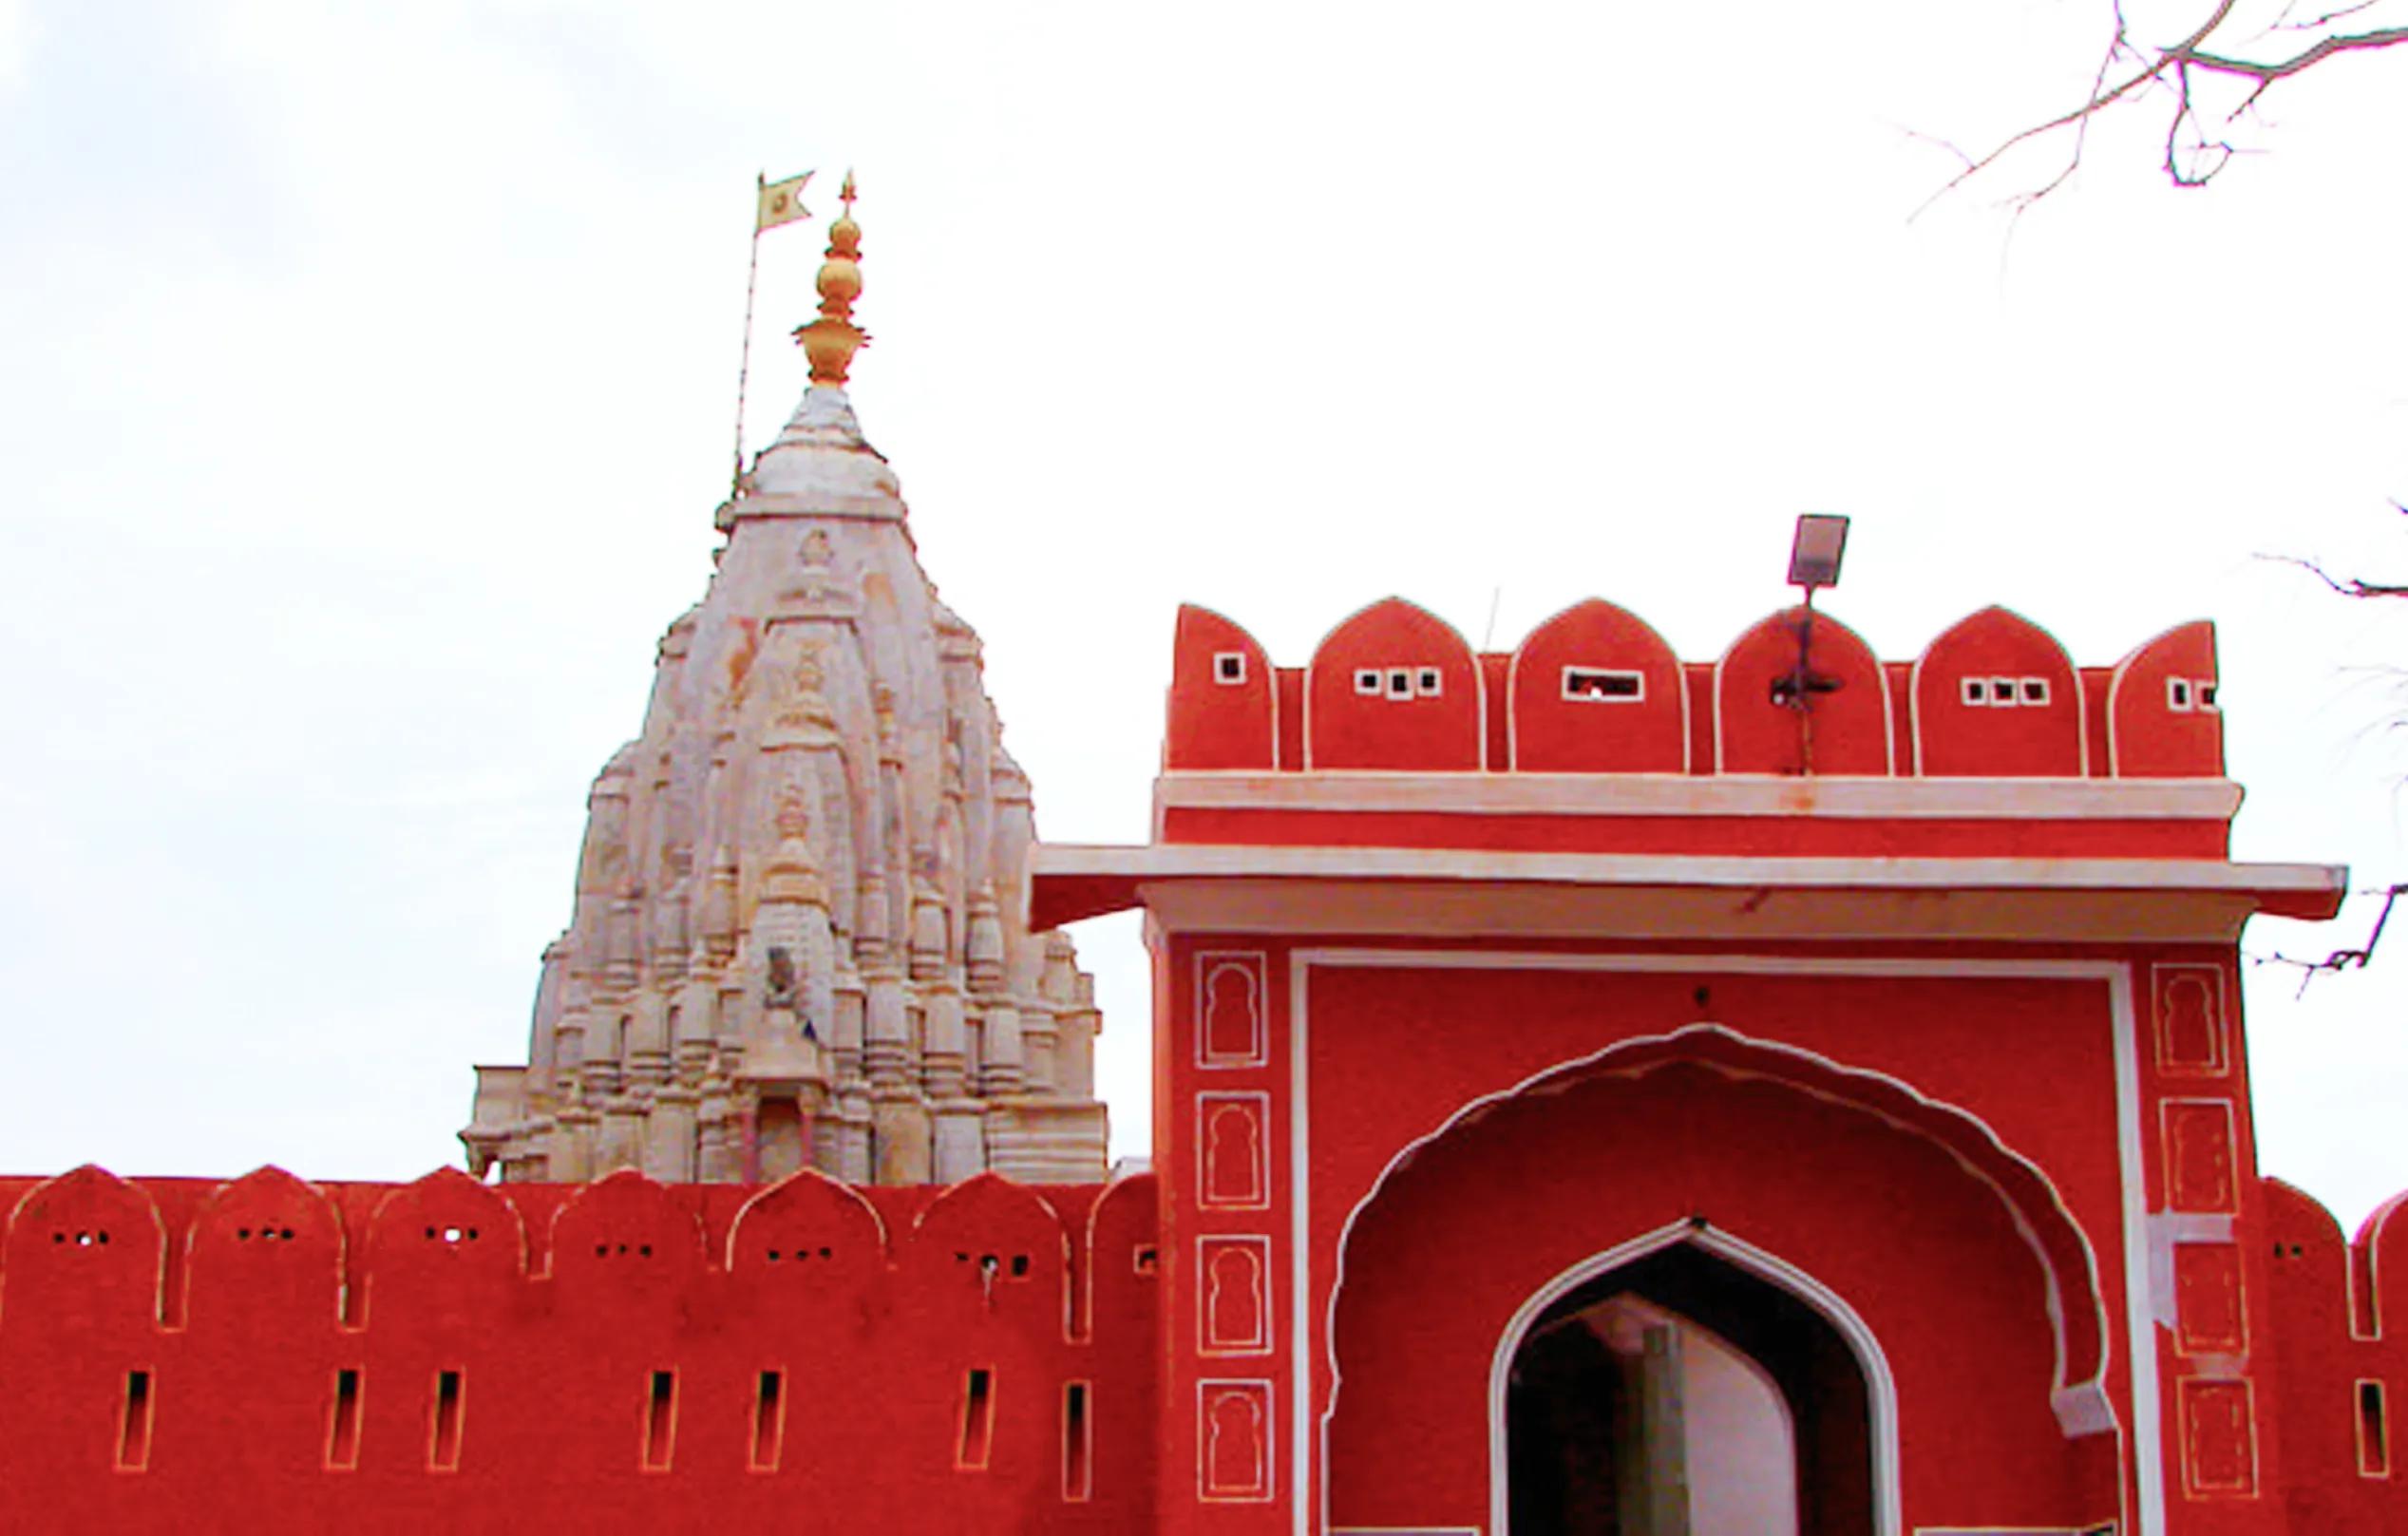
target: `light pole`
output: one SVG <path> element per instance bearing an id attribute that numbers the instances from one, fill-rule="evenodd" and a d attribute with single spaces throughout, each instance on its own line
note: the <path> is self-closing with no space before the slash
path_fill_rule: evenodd
<path id="1" fill-rule="evenodd" d="M 1775 704 L 1798 713 L 1801 771 L 1809 776 L 1814 772 L 1811 724 L 1812 697 L 1837 691 L 1842 680 L 1813 671 L 1810 662 L 1816 591 L 1838 583 L 1849 521 L 1845 515 L 1807 513 L 1796 519 L 1788 582 L 1802 589 L 1803 598 L 1797 630 L 1798 645 L 1795 665 L 1789 673 L 1773 678 L 1771 696 Z"/>

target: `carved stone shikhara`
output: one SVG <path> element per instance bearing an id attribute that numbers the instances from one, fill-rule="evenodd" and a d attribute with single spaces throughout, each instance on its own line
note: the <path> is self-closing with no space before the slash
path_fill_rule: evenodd
<path id="1" fill-rule="evenodd" d="M 759 1181 L 808 1166 L 859 1183 L 953 1182 L 990 1168 L 1033 1184 L 1093 1181 L 1105 1172 L 1105 1112 L 1092 1091 L 1093 991 L 1066 935 L 1031 935 L 1010 901 L 1034 833 L 1028 780 L 1003 748 L 975 632 L 942 603 L 917 559 L 896 475 L 865 440 L 843 389 L 817 384 L 717 519 L 728 539 L 705 598 L 664 635 L 642 734 L 613 757 L 595 784 L 570 929 L 545 952 L 527 1065 L 480 1068 L 472 1125 L 462 1133 L 474 1172 L 498 1165 L 505 1180 L 579 1181 L 629 1166 L 668 1181 Z"/>

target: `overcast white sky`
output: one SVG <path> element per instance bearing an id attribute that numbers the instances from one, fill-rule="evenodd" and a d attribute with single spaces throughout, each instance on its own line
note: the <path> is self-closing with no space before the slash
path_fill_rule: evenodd
<path id="1" fill-rule="evenodd" d="M 0 624 L 12 699 L 0 772 L 0 1170 L 234 1173 L 269 1159 L 318 1177 L 408 1177 L 456 1155 L 474 1060 L 521 1060 L 539 950 L 565 920 L 589 779 L 639 721 L 656 635 L 702 590 L 726 470 L 752 177 L 822 167 L 817 223 L 766 237 L 749 446 L 763 446 L 803 386 L 791 347 L 842 168 L 861 169 L 871 347 L 854 369 L 861 419 L 901 473 L 929 570 L 988 642 L 989 678 L 1054 840 L 1141 841 L 1175 603 L 1192 597 L 1249 624 L 1286 664 L 1363 600 L 1401 592 L 1502 646 L 1584 594 L 1628 603 L 1699 658 L 1779 603 L 1790 519 L 1812 507 L 1857 519 L 1837 612 L 1893 657 L 1994 599 L 2047 624 L 2088 664 L 2202 613 L 2220 622 L 2243 857 L 2348 862 L 2361 886 L 2404 877 L 2399 685 L 2408 614 L 2334 601 L 2261 551 L 2408 576 L 2408 315 L 2396 297 L 2408 232 L 2408 55 L 2345 61 L 2272 96 L 2250 156 L 2204 195 L 2155 180 L 2154 116 L 2103 130 L 2083 177 L 2011 231 L 1996 201 L 2048 173 L 2038 160 L 1906 221 L 1952 163 L 1918 132 L 1975 144 L 2062 106 L 2095 66 L 2105 0 L 1613 6 L 719 6 L 116 4 L 0 0 Z M 2370 972 L 2316 982 L 2262 970 L 2247 996 L 2263 1162 L 2356 1220 L 2408 1179 L 2408 926 Z M 1103 980 L 1117 1151 L 1147 1142 L 1144 961 L 1125 919 L 1081 932 Z M 2330 932 L 2254 927 L 2247 948 L 2318 953 L 2364 934 L 2362 902 Z M 2186 6 L 2140 16 L 2170 36 Z"/>

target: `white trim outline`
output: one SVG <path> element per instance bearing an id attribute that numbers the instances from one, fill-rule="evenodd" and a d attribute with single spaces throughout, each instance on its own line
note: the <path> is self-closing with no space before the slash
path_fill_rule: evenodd
<path id="1" fill-rule="evenodd" d="M 2247 1356 L 2251 1349 L 2245 1263 L 2239 1243 L 2229 1238 L 2190 1238 L 2170 1234 L 2167 1241 L 2169 1281 L 2174 1314 L 2171 1330 L 2171 1345 L 2176 1356 L 2190 1359 L 2212 1360 Z M 2196 1347 L 2190 1326 L 2190 1315 L 2184 1306 L 2181 1287 L 2182 1253 L 2186 1249 L 2231 1256 L 2234 1309 L 2238 1337 L 2236 1340 L 2196 1340 Z"/>
<path id="2" fill-rule="evenodd" d="M 1196 1353 L 1203 1357 L 1257 1356 L 1272 1355 L 1277 1343 L 1274 1336 L 1276 1302 L 1272 1287 L 1271 1238 L 1257 1234 L 1202 1233 L 1195 1238 L 1196 1257 L 1195 1302 L 1197 1310 Z M 1211 1324 L 1214 1297 L 1212 1267 L 1220 1252 L 1249 1251 L 1255 1255 L 1257 1313 L 1256 1335 L 1251 1340 L 1216 1340 Z"/>
<path id="3" fill-rule="evenodd" d="M 1803 1270 L 1722 1230 L 1678 1220 L 1581 1261 L 1557 1275 L 1524 1300 L 1501 1332 L 1488 1376 L 1489 1528 L 1497 1536 L 1509 1536 L 1509 1469 L 1507 1407 L 1512 1361 L 1536 1319 L 1555 1301 L 1590 1280 L 1673 1246 L 1687 1243 L 1792 1295 L 1830 1323 L 1849 1345 L 1866 1382 L 1875 1536 L 1902 1536 L 1896 1384 L 1875 1335 L 1846 1300 Z"/>
<path id="4" fill-rule="evenodd" d="M 2176 1403 L 2182 1419 L 2180 1440 L 2185 1497 L 2194 1501 L 2231 1500 L 2256 1500 L 2262 1496 L 2263 1434 L 2258 1422 L 2253 1379 L 2247 1376 L 2189 1375 L 2176 1381 Z M 2192 1455 L 2191 1403 L 2196 1396 L 2209 1391 L 2239 1387 L 2247 1412 L 2245 1421 L 2249 1455 L 2246 1485 L 2238 1487 L 2209 1486 L 2200 1481 Z"/>
<path id="5" fill-rule="evenodd" d="M 1712 678 L 1714 757 L 1713 773 L 1719 777 L 1733 772 L 1727 767 L 1727 741 L 1723 707 L 1725 673 L 1732 654 L 1765 623 L 1803 613 L 1803 609 L 1794 607 L 1774 613 L 1748 626 L 1713 663 Z M 1826 625 L 1842 631 L 1871 657 L 1883 707 L 1884 777 L 1900 777 L 1898 758 L 1894 698 L 1887 665 L 1857 632 L 1843 622 L 1818 611 L 1816 616 Z"/>
<path id="6" fill-rule="evenodd" d="M 1693 708 L 1687 667 L 1659 632 L 1638 615 L 1598 597 L 1573 603 L 1532 627 L 1510 654 L 1506 670 L 1507 771 L 1521 772 L 1518 718 L 1519 674 L 1526 649 L 1561 619 L 1590 603 L 1600 604 L 1635 624 L 1646 638 L 1654 640 L 1659 661 L 1669 666 L 1679 707 L 1680 776 L 1686 777 L 1694 771 Z M 1643 680 L 1644 665 L 1638 669 Z M 1645 702 L 1641 699 L 1617 702 Z"/>
<path id="7" fill-rule="evenodd" d="M 1109 1204 L 1117 1197 L 1125 1201 L 1141 1198 L 1127 1192 L 1144 1182 L 1153 1182 L 1154 1223 L 1146 1229 L 1152 1234 L 1150 1241 L 1134 1246 L 1129 1258 L 1130 1273 L 1158 1278 L 1160 1266 L 1160 1201 L 1158 1177 L 1149 1171 L 1110 1180 L 1096 1199 L 1090 1204 L 1084 1229 L 1084 1273 L 1077 1288 L 1079 1321 L 1078 1339 L 1093 1341 L 1095 1299 L 1099 1275 L 1098 1259 L 1099 1221 Z M 1157 1256 L 1151 1271 L 1138 1264 L 1137 1256 L 1150 1246 Z"/>
<path id="8" fill-rule="evenodd" d="M 2164 1536 L 2166 1489 L 2162 1392 L 2151 1299 L 2150 1247 L 2147 1240 L 2137 1023 L 2132 965 L 2121 961 L 1866 958 L 1733 954 L 1691 955 L 1359 949 L 1298 949 L 1289 955 L 1291 1283 L 1295 1389 L 1294 1454 L 1299 1489 L 1316 1489 L 1315 1499 L 1298 1498 L 1293 1509 L 1296 1536 L 1310 1536 L 1328 1526 L 1327 1435 L 1341 1379 L 1331 1328 L 1321 1341 L 1331 1379 L 1329 1404 L 1318 1417 L 1319 1462 L 1315 1462 L 1314 1381 L 1310 1176 L 1309 981 L 1313 966 L 1761 975 L 1832 975 L 1964 979 L 2010 977 L 2103 982 L 2108 994 L 2116 1111 L 2125 1327 L 2130 1355 L 2131 1425 L 2124 1425 L 2105 1386 L 2113 1373 L 2114 1341 L 2103 1295 L 2095 1291 L 2100 1325 L 2100 1364 L 2093 1394 L 2053 1401 L 2062 1425 L 2072 1417 L 2118 1435 L 2120 1527 L 2139 1536 Z M 1352 1226 L 1396 1166 L 1393 1161 L 1341 1225 L 1324 1327 L 1334 1318 Z M 2076 1223 L 2095 1286 L 2098 1268 L 2087 1234 Z M 1446 1131 L 1444 1126 L 1397 1155 L 1401 1158 Z M 1485 1100 L 1475 1100 L 1450 1118 L 1448 1126 Z"/>
<path id="9" fill-rule="evenodd" d="M 1642 704 L 1646 702 L 1644 671 L 1621 668 L 1608 668 L 1567 663 L 1561 668 L 1561 701 L 1615 704 Z M 1622 683 L 1629 685 L 1627 692 L 1606 686 Z M 1576 687 L 1576 681 L 1590 685 Z"/>
<path id="10" fill-rule="evenodd" d="M 1277 1503 L 1279 1484 L 1276 1472 L 1278 1433 L 1276 1421 L 1277 1398 L 1275 1384 L 1267 1378 L 1226 1378 L 1200 1377 L 1197 1382 L 1197 1499 L 1203 1505 L 1241 1504 L 1253 1505 Z M 1215 1493 L 1210 1488 L 1212 1427 L 1207 1409 L 1216 1391 L 1234 1391 L 1258 1401 L 1262 1417 L 1260 1446 L 1262 1459 L 1261 1490 L 1237 1493 Z"/>
<path id="11" fill-rule="evenodd" d="M 1252 680 L 1251 675 L 1258 662 L 1265 692 L 1268 737 L 1266 755 L 1269 768 L 1262 771 L 1277 772 L 1285 766 L 1280 760 L 1278 671 L 1261 642 L 1243 626 L 1220 612 L 1193 603 L 1181 604 L 1181 617 L 1190 612 L 1224 626 L 1240 649 L 1236 654 L 1248 658 L 1244 663 L 1249 675 L 1230 684 L 1219 676 L 1221 657 L 1231 653 L 1212 651 L 1205 682 L 1211 686 L 1241 686 Z M 1180 635 L 1174 619 L 1174 692 L 1185 681 L 1176 674 Z M 1166 763 L 1169 741 L 1166 732 L 1164 745 Z"/>
<path id="12" fill-rule="evenodd" d="M 852 1185 L 806 1166 L 752 1194 L 739 1207 L 730 1221 L 722 1257 L 722 1270 L 732 1273 L 738 1268 L 737 1257 L 748 1219 L 770 1198 L 801 1186 L 818 1185 L 836 1192 L 867 1213 L 878 1236 L 880 1267 L 891 1266 L 896 1257 L 891 1235 L 878 1209 Z"/>
<path id="13" fill-rule="evenodd" d="M 1923 727 L 1923 679 L 1925 665 L 1933 651 L 1958 633 L 1986 616 L 1996 614 L 2046 642 L 2070 682 L 2074 719 L 2076 726 L 2077 764 L 2074 774 L 2048 776 L 2076 781 L 2089 779 L 2093 767 L 2086 693 L 2081 669 L 2055 635 L 2024 616 L 1995 603 L 1954 623 L 1927 643 L 1909 669 L 1907 689 L 1912 775 L 1925 776 Z M 1959 706 L 2026 708 L 2045 709 L 2055 707 L 2047 678 L 2034 674 L 1998 675 L 1960 674 Z M 1988 700 L 1976 699 L 1970 685 L 1982 684 L 1991 696 Z M 2036 701 L 2023 695 L 2033 683 L 2039 683 L 2042 694 Z M 2008 696 L 2002 703 L 1996 697 L 2000 684 L 2007 685 Z"/>
<path id="14" fill-rule="evenodd" d="M 1325 633 L 1316 646 L 1303 670 L 1300 695 L 1301 714 L 1299 739 L 1302 771 L 1315 771 L 1313 700 L 1316 680 L 1323 654 L 1333 639 L 1372 611 L 1394 603 L 1435 623 L 1450 638 L 1469 666 L 1472 682 L 1473 724 L 1477 745 L 1476 772 L 1489 770 L 1487 688 L 1479 655 L 1453 626 L 1433 612 L 1394 593 L 1356 609 Z M 1415 672 L 1428 663 L 1414 662 L 1408 665 Z M 1367 669 L 1355 669 L 1358 674 Z"/>
<path id="15" fill-rule="evenodd" d="M 1198 1071 L 1219 1071 L 1263 1067 L 1268 1063 L 1268 953 L 1258 951 L 1199 951 L 1194 958 L 1195 975 L 1194 1012 L 1191 1022 L 1194 1040 L 1194 1060 Z M 1212 987 L 1219 977 L 1229 971 L 1242 976 L 1249 990 L 1253 1018 L 1250 1047 L 1239 1055 L 1214 1055 L 1207 1029 Z"/>
<path id="16" fill-rule="evenodd" d="M 2389 1479 L 2392 1475 L 2391 1442 L 2392 1438 L 2386 1383 L 2381 1378 L 2362 1377 L 2354 1378 L 2350 1407 L 2353 1423 L 2358 1475 L 2365 1479 Z M 2370 1448 L 2368 1433 L 2368 1416 L 2365 1410 L 2369 1388 L 2373 1389 L 2374 1427 L 2380 1438 Z"/>
<path id="17" fill-rule="evenodd" d="M 2180 632 L 2200 624 L 2208 626 L 2207 644 L 2210 668 L 2220 675 L 2213 620 L 2192 619 L 2168 628 L 2137 646 L 2118 661 L 2111 671 L 2105 714 L 2108 758 L 2107 769 L 2109 777 L 2123 777 L 2121 759 L 2122 746 L 2117 724 L 2120 696 L 2132 669 L 2154 649 Z M 2218 773 L 2223 772 L 2220 760 Z"/>
<path id="18" fill-rule="evenodd" d="M 2164 1212 L 2181 1216 L 2206 1215 L 2238 1217 L 2242 1207 L 2244 1169 L 2234 1107 L 2229 1099 L 2215 1096 L 2167 1094 L 2157 1101 L 2157 1123 Z M 2205 1108 L 2219 1112 L 2226 1167 L 2227 1201 L 2222 1205 L 2193 1206 L 2176 1203 L 2177 1166 L 2174 1143 L 2175 1111 Z"/>
<path id="19" fill-rule="evenodd" d="M 2219 776 L 2126 780 L 2026 777 L 1997 779 L 1817 775 L 1812 781 L 1747 774 L 1724 778 L 1671 772 L 1561 773 L 1517 770 L 1487 776 L 1398 770 L 1327 770 L 1312 775 L 1291 772 L 1180 769 L 1158 775 L 1151 799 L 1155 827 L 1169 809 L 1400 810 L 1460 818 L 1541 814 L 1654 816 L 1694 815 L 1894 820 L 2083 820 L 2229 822 L 2242 803 L 2240 786 Z"/>
<path id="20" fill-rule="evenodd" d="M 1272 1177 L 1273 1156 L 1269 1142 L 1271 1114 L 1269 1093 L 1260 1090 L 1231 1091 L 1201 1090 L 1195 1096 L 1193 1133 L 1196 1145 L 1195 1204 L 1199 1211 L 1265 1211 L 1272 1208 Z M 1211 1139 L 1213 1123 L 1219 1110 L 1242 1106 L 1248 1110 L 1256 1140 L 1254 1175 L 1258 1185 L 1251 1200 L 1240 1202 L 1223 1201 L 1212 1198 Z"/>
<path id="21" fill-rule="evenodd" d="M 913 1221 L 911 1238 L 914 1246 L 925 1242 L 930 1220 L 975 1187 L 993 1185 L 1034 1209 L 1051 1226 L 1054 1272 L 1060 1276 L 1059 1323 L 1064 1343 L 1078 1343 L 1075 1278 L 1071 1270 L 1071 1235 L 1056 1207 L 1035 1188 L 987 1168 L 945 1187 Z M 1031 1264 L 1033 1272 L 1037 1254 L 1046 1251 L 1040 1243 L 1032 1243 Z M 898 1263 L 909 1261 L 901 1251 L 896 1256 Z"/>
<path id="22" fill-rule="evenodd" d="M 2153 962 L 2150 967 L 2150 1004 L 2154 1069 L 2159 1076 L 2169 1078 L 2221 1078 L 2228 1075 L 2232 1065 L 2225 968 L 2216 962 Z M 2206 1066 L 2173 1061 L 2169 1051 L 2167 995 L 2172 984 L 2188 976 L 2194 977 L 2204 973 L 2209 978 L 2209 1005 L 2213 1049 L 2213 1062 Z"/>
<path id="23" fill-rule="evenodd" d="M 2350 1286 L 2352 1337 L 2357 1339 L 2377 1340 L 2386 1337 L 2380 1267 L 2383 1231 L 2393 1217 L 2402 1209 L 2408 1209 L 2408 1190 L 2391 1197 L 2362 1223 L 2356 1237 L 2344 1238 L 2344 1252 L 2351 1259 L 2347 1271 Z M 2360 1333 L 2358 1322 L 2356 1251 L 2361 1249 L 2365 1257 L 2367 1297 L 2364 1311 L 2372 1328 Z"/>
<path id="24" fill-rule="evenodd" d="M 154 1326 L 165 1327 L 167 1233 L 155 1199 L 141 1185 L 88 1162 L 32 1185 L 11 1206 L 5 1222 L 0 1222 L 0 1259 L 18 1242 L 32 1243 L 31 1235 L 18 1236 L 20 1224 L 58 1219 L 47 1207 L 54 1201 L 75 1202 L 85 1188 L 98 1192 L 93 1198 L 115 1203 L 125 1216 L 147 1223 L 146 1234 L 157 1241 L 156 1259 L 147 1268 L 153 1291 L 143 1318 Z M 521 1228 L 518 1276 L 526 1277 L 524 1234 Z M 410 1189 L 451 1170 L 446 1167 L 401 1188 Z M 401 1191 L 397 1190 L 378 1203 L 378 1213 Z M 372 1237 L 376 1221 L 371 1215 L 369 1229 Z M 90 1252 L 89 1248 L 79 1245 L 74 1251 Z M 346 1298 L 338 1297 L 338 1308 Z"/>

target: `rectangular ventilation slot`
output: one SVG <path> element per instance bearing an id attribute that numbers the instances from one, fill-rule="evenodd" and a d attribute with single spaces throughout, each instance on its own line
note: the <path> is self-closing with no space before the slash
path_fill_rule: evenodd
<path id="1" fill-rule="evenodd" d="M 2361 1380 L 2356 1383 L 2357 1402 L 2359 1467 L 2361 1477 L 2381 1478 L 2390 1476 L 2390 1465 L 2384 1383 L 2375 1380 Z"/>
<path id="2" fill-rule="evenodd" d="M 968 1374 L 965 1386 L 957 1467 L 963 1470 L 983 1470 L 988 1466 L 992 1442 L 994 1407 L 991 1371 L 975 1367 Z"/>
<path id="3" fill-rule="evenodd" d="M 435 1470 L 453 1470 L 459 1467 L 462 1439 L 464 1384 L 462 1371 L 443 1370 L 437 1373 L 429 1451 L 429 1469 Z"/>
<path id="4" fill-rule="evenodd" d="M 771 1471 L 778 1470 L 781 1452 L 784 1408 L 782 1372 L 771 1370 L 759 1373 L 753 1424 L 750 1466 L 753 1470 Z"/>
<path id="5" fill-rule="evenodd" d="M 346 1368 L 337 1370 L 326 1462 L 330 1470 L 352 1470 L 358 1465 L 360 1411 L 360 1374 L 357 1369 Z"/>
<path id="6" fill-rule="evenodd" d="M 151 1440 L 154 1407 L 150 1373 L 144 1369 L 127 1372 L 125 1395 L 116 1464 L 120 1470 L 141 1470 L 146 1468 Z"/>
<path id="7" fill-rule="evenodd" d="M 1562 691 L 1564 698 L 1573 700 L 1637 701 L 1643 699 L 1644 676 L 1639 672 L 1594 669 L 1567 666 L 1563 671 Z"/>
<path id="8" fill-rule="evenodd" d="M 673 1451 L 675 1377 L 673 1371 L 654 1371 L 650 1375 L 641 1467 L 648 1471 L 665 1471 L 671 1468 Z"/>
<path id="9" fill-rule="evenodd" d="M 1062 1496 L 1065 1502 L 1083 1503 L 1090 1500 L 1091 1489 L 1091 1437 L 1089 1410 L 1090 1383 L 1075 1380 L 1065 1386 L 1063 1427 L 1064 1439 L 1063 1484 Z"/>

